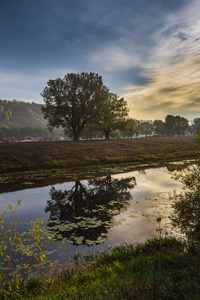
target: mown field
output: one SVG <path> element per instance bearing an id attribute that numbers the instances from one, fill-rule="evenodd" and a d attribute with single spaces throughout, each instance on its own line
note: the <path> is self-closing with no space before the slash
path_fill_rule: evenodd
<path id="1" fill-rule="evenodd" d="M 200 148 L 197 147 L 194 137 L 158 137 L 154 138 L 141 138 L 135 139 L 113 140 L 105 141 L 107 140 L 71 142 L 70 141 L 54 142 L 37 142 L 15 143 L 4 143 L 0 144 L 0 174 L 17 172 L 34 171 L 57 169 L 71 169 L 81 167 L 115 164 L 136 163 L 164 162 L 183 159 L 195 158 L 199 156 L 200 152 Z"/>

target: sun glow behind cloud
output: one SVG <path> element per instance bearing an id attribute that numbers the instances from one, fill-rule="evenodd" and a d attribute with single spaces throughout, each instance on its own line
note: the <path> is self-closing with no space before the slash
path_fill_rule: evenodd
<path id="1" fill-rule="evenodd" d="M 148 61 L 145 75 L 148 79 L 147 85 L 142 86 L 127 86 L 124 90 L 124 94 L 131 108 L 131 115 L 138 118 L 149 119 L 164 118 L 168 114 L 177 114 L 191 118 L 193 118 L 200 114 L 200 24 L 197 14 L 193 14 L 190 10 L 182 12 L 181 16 L 178 15 L 175 24 L 172 15 L 170 18 L 170 25 L 155 34 L 158 42 L 154 48 L 154 52 Z M 185 17 L 188 23 L 181 21 Z M 177 24 L 177 19 L 181 18 Z"/>

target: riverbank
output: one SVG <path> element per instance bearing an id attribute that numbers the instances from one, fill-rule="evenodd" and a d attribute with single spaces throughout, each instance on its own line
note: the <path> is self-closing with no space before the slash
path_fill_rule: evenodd
<path id="1" fill-rule="evenodd" d="M 13 281 L 11 285 L 5 286 L 0 293 L 0 299 L 66 299 L 139 299 L 137 300 L 146 299 L 199 299 L 200 293 L 200 283 L 199 274 L 200 268 L 199 255 L 191 252 L 191 250 L 185 243 L 174 238 L 160 238 L 162 237 L 146 241 L 146 243 L 137 245 L 127 244 L 115 246 L 110 250 L 102 253 L 96 257 L 89 255 L 85 257 L 85 265 L 80 265 L 77 260 L 74 268 L 68 268 L 56 275 L 43 275 L 39 277 L 34 277 L 25 282 L 21 282 Z"/>
<path id="2" fill-rule="evenodd" d="M 111 140 L 107 141 L 103 140 L 72 142 L 67 141 L 59 142 L 6 143 L 0 144 L 0 174 L 5 174 L 10 173 L 61 169 L 70 170 L 81 167 L 102 166 L 113 164 L 120 164 L 129 163 L 136 164 L 162 162 L 184 159 L 189 159 L 198 157 L 200 154 L 200 149 L 196 146 L 194 137 L 154 137 L 150 138 L 127 139 L 121 140 Z"/>
<path id="3" fill-rule="evenodd" d="M 125 140 L 66 142 L 49 142 L 0 144 L 0 153 L 1 157 L 0 164 L 0 192 L 4 192 L 32 187 L 37 187 L 70 181 L 92 178 L 92 177 L 109 175 L 151 167 L 156 167 L 179 161 L 195 159 L 199 158 L 200 154 L 200 149 L 196 146 L 194 137 L 163 137 L 159 138 L 145 138 Z"/>

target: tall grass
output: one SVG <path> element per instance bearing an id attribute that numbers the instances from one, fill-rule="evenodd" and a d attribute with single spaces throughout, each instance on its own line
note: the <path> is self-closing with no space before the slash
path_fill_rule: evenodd
<path id="1" fill-rule="evenodd" d="M 66 269 L 56 276 L 46 276 L 34 277 L 23 283 L 17 291 L 17 298 L 15 293 L 16 288 L 13 283 L 9 299 L 116 299 L 164 299 L 199 299 L 200 295 L 200 280 L 199 276 L 200 266 L 200 262 L 199 257 L 189 252 L 185 243 L 174 238 L 163 238 L 161 237 L 150 240 L 143 244 L 134 245 L 130 244 L 115 245 L 110 249 L 95 256 L 85 256 L 85 260 L 88 264 L 88 266 L 79 265 L 71 269 Z M 5 299 L 5 293 L 0 292 L 1 299 Z"/>

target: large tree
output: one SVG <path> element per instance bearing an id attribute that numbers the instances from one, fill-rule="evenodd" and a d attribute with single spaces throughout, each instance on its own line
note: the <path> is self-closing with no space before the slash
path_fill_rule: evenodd
<path id="1" fill-rule="evenodd" d="M 101 103 L 109 96 L 109 89 L 103 85 L 102 77 L 94 73 L 86 73 L 82 72 L 81 74 L 71 73 L 67 74 L 63 79 L 59 78 L 53 80 L 49 80 L 42 94 L 45 104 L 42 108 L 44 114 L 44 118 L 48 120 L 48 126 L 51 130 L 55 127 L 59 127 L 68 128 L 72 134 L 75 141 L 79 139 L 80 134 L 86 124 L 94 122 L 97 118 Z"/>
<path id="2" fill-rule="evenodd" d="M 175 133 L 178 135 L 176 136 L 185 135 L 186 131 L 190 130 L 189 129 L 189 125 L 188 122 L 189 122 L 186 118 L 178 116 L 176 116 L 175 119 Z"/>
<path id="3" fill-rule="evenodd" d="M 173 136 L 175 132 L 175 127 L 176 123 L 175 118 L 173 115 L 167 115 L 165 118 L 165 132 L 167 136 Z"/>
<path id="4" fill-rule="evenodd" d="M 165 131 L 167 135 L 171 136 L 176 134 L 177 136 L 184 135 L 187 130 L 189 130 L 188 120 L 186 118 L 178 116 L 168 115 L 167 115 L 165 119 Z"/>

